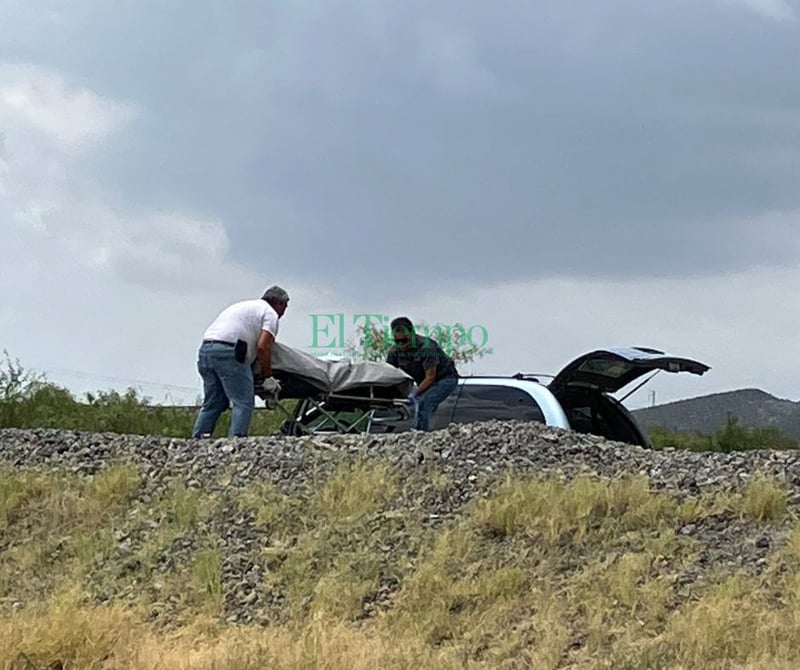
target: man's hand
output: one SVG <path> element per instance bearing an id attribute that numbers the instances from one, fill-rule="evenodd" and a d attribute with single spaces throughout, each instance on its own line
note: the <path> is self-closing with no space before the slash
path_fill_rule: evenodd
<path id="1" fill-rule="evenodd" d="M 273 377 L 270 376 L 263 380 L 258 388 L 259 388 L 259 396 L 264 400 L 266 409 L 274 409 L 277 407 L 279 398 L 278 399 L 279 394 L 282 389 L 280 382 Z"/>
<path id="2" fill-rule="evenodd" d="M 270 395 L 277 396 L 282 389 L 281 385 L 278 380 L 273 377 L 268 377 L 262 382 L 261 387 L 264 392 Z"/>
<path id="3" fill-rule="evenodd" d="M 412 391 L 407 397 L 407 404 L 412 406 L 416 404 L 418 402 L 417 393 L 416 391 Z"/>

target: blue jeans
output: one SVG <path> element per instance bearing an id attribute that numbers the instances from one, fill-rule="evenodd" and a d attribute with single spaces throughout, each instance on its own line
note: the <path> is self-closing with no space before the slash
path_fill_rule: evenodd
<path id="1" fill-rule="evenodd" d="M 415 427 L 419 430 L 426 431 L 430 431 L 430 420 L 434 412 L 437 408 L 453 391 L 457 386 L 458 381 L 456 376 L 450 376 L 441 379 L 436 382 L 430 387 L 419 397 L 417 409 L 416 423 Z"/>
<path id="2" fill-rule="evenodd" d="M 195 421 L 192 437 L 199 437 L 213 433 L 220 415 L 232 404 L 233 408 L 228 437 L 248 436 L 254 405 L 254 384 L 252 366 L 236 361 L 233 346 L 217 343 L 203 343 L 199 349 L 197 367 L 204 384 L 204 401 Z"/>

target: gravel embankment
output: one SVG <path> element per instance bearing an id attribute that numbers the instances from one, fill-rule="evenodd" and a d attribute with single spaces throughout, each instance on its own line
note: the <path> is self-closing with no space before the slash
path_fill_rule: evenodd
<path id="1" fill-rule="evenodd" d="M 138 465 L 145 484 L 139 496 L 151 496 L 169 479 L 180 476 L 188 485 L 208 492 L 223 491 L 222 475 L 228 490 L 265 478 L 287 493 L 307 491 L 315 477 L 330 471 L 345 457 L 379 457 L 413 475 L 432 466 L 449 477 L 452 485 L 415 491 L 415 504 L 424 507 L 424 514 L 434 525 L 457 514 L 467 501 L 485 491 L 493 477 L 502 477 L 509 468 L 522 475 L 556 472 L 571 476 L 587 469 L 611 478 L 638 473 L 648 476 L 653 487 L 679 498 L 704 492 L 738 492 L 757 471 L 775 478 L 787 485 L 791 507 L 800 506 L 800 453 L 792 451 L 759 451 L 724 454 L 675 451 L 652 451 L 536 424 L 489 422 L 478 425 L 461 425 L 428 434 L 412 433 L 394 436 L 355 436 L 337 435 L 306 437 L 277 436 L 199 441 L 128 435 L 79 433 L 70 431 L 5 429 L 0 432 L 0 464 L 16 467 L 51 466 L 86 475 L 124 459 Z M 223 578 L 226 594 L 226 616 L 231 621 L 261 621 L 268 605 L 256 590 L 265 569 L 254 559 L 264 539 L 252 516 L 231 509 L 229 518 L 212 520 L 223 542 Z M 703 540 L 708 547 L 706 560 L 755 570 L 766 562 L 765 556 L 782 538 L 781 531 L 758 528 L 734 518 L 722 517 L 684 526 L 679 532 Z M 173 548 L 178 553 L 191 550 L 191 537 Z M 163 570 L 175 565 L 177 556 L 163 555 Z M 129 538 L 121 537 L 119 554 L 124 555 Z"/>

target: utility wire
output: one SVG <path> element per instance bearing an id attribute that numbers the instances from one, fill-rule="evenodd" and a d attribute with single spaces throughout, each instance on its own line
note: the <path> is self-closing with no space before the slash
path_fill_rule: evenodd
<path id="1" fill-rule="evenodd" d="M 129 386 L 141 385 L 154 386 L 166 389 L 176 390 L 190 392 L 195 392 L 199 390 L 199 385 L 191 387 L 148 380 L 142 380 L 102 375 L 81 371 L 58 368 L 48 368 L 43 370 L 44 374 L 66 375 L 83 379 L 88 379 L 128 385 Z"/>

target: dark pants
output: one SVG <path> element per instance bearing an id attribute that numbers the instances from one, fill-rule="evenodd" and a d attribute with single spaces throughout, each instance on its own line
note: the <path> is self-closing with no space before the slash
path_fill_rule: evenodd
<path id="1" fill-rule="evenodd" d="M 430 419 L 437 408 L 453 391 L 457 387 L 458 381 L 456 376 L 450 376 L 438 380 L 421 395 L 418 400 L 416 423 L 416 429 L 426 431 L 430 431 Z"/>

